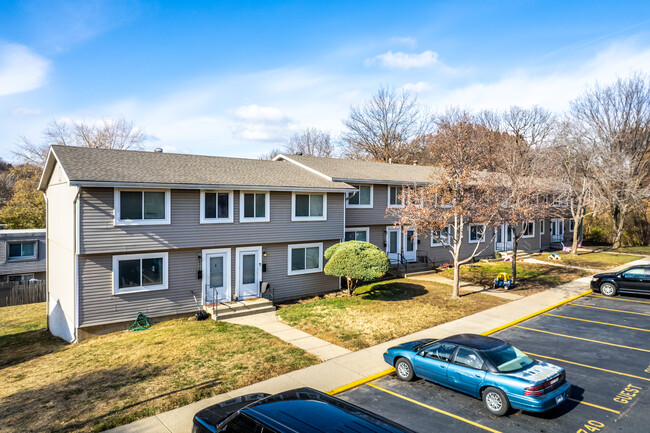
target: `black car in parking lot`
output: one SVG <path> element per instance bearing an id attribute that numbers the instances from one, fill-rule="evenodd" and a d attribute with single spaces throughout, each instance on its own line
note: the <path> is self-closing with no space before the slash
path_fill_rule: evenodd
<path id="1" fill-rule="evenodd" d="M 591 289 L 595 292 L 599 292 L 607 296 L 614 296 L 618 293 L 643 294 L 650 295 L 650 265 L 640 265 L 631 267 L 619 272 L 611 273 L 603 273 L 595 275 L 592 279 L 591 284 Z"/>
<path id="2" fill-rule="evenodd" d="M 194 417 L 192 433 L 240 432 L 253 433 L 315 433 L 320 432 L 415 433 L 411 430 L 396 423 L 352 404 L 310 388 L 300 388 L 272 395 L 262 393 L 246 395 L 211 406 L 196 413 Z"/>

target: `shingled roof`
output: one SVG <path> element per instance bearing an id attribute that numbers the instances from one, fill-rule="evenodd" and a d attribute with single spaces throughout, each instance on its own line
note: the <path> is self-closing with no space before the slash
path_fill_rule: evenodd
<path id="1" fill-rule="evenodd" d="M 319 190 L 342 191 L 353 189 L 349 184 L 329 180 L 289 162 L 155 152 L 76 147 L 70 146 L 52 146 L 39 188 L 45 190 L 55 159 L 59 162 L 72 185 L 91 186 L 138 186 L 163 187 L 264 189 L 277 190 Z"/>
<path id="2" fill-rule="evenodd" d="M 385 184 L 407 183 L 424 184 L 433 182 L 437 174 L 441 173 L 440 169 L 436 167 L 398 164 L 370 161 L 318 157 L 299 155 L 286 155 L 282 154 L 277 156 L 276 160 L 285 160 L 319 173 L 334 181 Z"/>

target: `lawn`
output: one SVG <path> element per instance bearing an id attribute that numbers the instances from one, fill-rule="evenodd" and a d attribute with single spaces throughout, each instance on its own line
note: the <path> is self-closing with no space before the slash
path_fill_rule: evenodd
<path id="1" fill-rule="evenodd" d="M 156 324 L 146 331 L 131 333 L 124 331 L 98 337 L 76 344 L 68 344 L 49 335 L 44 329 L 45 304 L 32 304 L 23 306 L 0 308 L 0 410 L 1 416 L 0 432 L 101 431 L 205 398 L 318 363 L 317 358 L 256 328 L 206 320 L 201 322 L 184 318 Z"/>
<path id="2" fill-rule="evenodd" d="M 465 294 L 459 299 L 450 299 L 451 289 L 449 285 L 405 279 L 400 279 L 364 285 L 358 288 L 357 295 L 350 297 L 340 294 L 304 300 L 294 304 L 281 305 L 277 313 L 283 322 L 330 342 L 352 350 L 357 350 L 447 322 L 505 303 L 505 300 L 484 294 Z"/>
<path id="3" fill-rule="evenodd" d="M 534 258 L 542 261 L 581 267 L 596 269 L 610 269 L 638 259 L 638 256 L 619 254 L 613 254 L 605 252 L 580 252 L 573 256 L 568 253 L 559 252 L 557 253 L 561 258 L 561 260 L 551 260 L 548 253 L 544 253 L 534 256 Z"/>
<path id="4" fill-rule="evenodd" d="M 587 271 L 540 264 L 522 262 L 517 264 L 517 286 L 507 291 L 525 296 L 541 292 L 547 289 L 573 280 L 590 274 Z M 510 262 L 495 262 L 487 263 L 482 262 L 460 266 L 460 280 L 484 287 L 492 287 L 494 278 L 501 272 L 505 272 L 511 275 L 512 265 Z M 449 279 L 453 279 L 453 268 L 441 271 L 441 275 Z"/>
<path id="5" fill-rule="evenodd" d="M 639 254 L 646 255 L 650 255 L 650 246 L 632 246 L 628 247 L 622 247 L 614 251 L 618 252 L 625 253 Z"/>

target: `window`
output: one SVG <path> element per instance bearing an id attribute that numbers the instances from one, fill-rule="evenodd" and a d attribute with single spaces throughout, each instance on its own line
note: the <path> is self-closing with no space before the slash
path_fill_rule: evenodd
<path id="1" fill-rule="evenodd" d="M 292 193 L 292 221 L 325 221 L 327 218 L 327 194 Z"/>
<path id="2" fill-rule="evenodd" d="M 122 190 L 116 189 L 114 197 L 115 203 L 115 225 L 141 225 L 170 224 L 170 190 Z"/>
<path id="3" fill-rule="evenodd" d="M 113 256 L 113 294 L 122 294 L 127 293 L 167 289 L 168 253 L 152 253 L 148 254 L 136 254 Z"/>
<path id="4" fill-rule="evenodd" d="M 7 254 L 8 260 L 35 259 L 37 256 L 37 241 L 28 241 L 24 242 L 8 242 L 8 252 Z"/>
<path id="5" fill-rule="evenodd" d="M 373 208 L 373 185 L 362 185 L 357 187 L 358 191 L 351 193 L 347 193 L 348 201 L 347 199 L 346 207 L 353 208 Z"/>
<path id="6" fill-rule="evenodd" d="M 240 222 L 270 222 L 270 199 L 269 192 L 240 192 Z"/>
<path id="7" fill-rule="evenodd" d="M 388 207 L 399 207 L 403 206 L 402 201 L 402 186 L 388 186 Z"/>
<path id="8" fill-rule="evenodd" d="M 229 433 L 253 433 L 261 431 L 262 427 L 258 422 L 250 418 L 246 414 L 240 413 L 237 415 L 221 426 L 219 426 L 223 429 L 218 431 L 225 431 Z"/>
<path id="9" fill-rule="evenodd" d="M 484 240 L 485 228 L 485 224 L 469 224 L 469 242 L 474 243 L 483 242 Z"/>
<path id="10" fill-rule="evenodd" d="M 440 231 L 433 231 L 431 238 L 431 245 L 432 247 L 436 246 L 449 245 L 451 244 L 451 235 L 449 234 L 453 232 L 453 228 L 451 225 Z"/>
<path id="11" fill-rule="evenodd" d="M 569 231 L 572 232 L 574 231 L 575 223 L 576 222 L 572 219 L 570 219 L 569 222 Z"/>
<path id="12" fill-rule="evenodd" d="M 200 202 L 200 224 L 211 223 L 233 223 L 233 195 L 232 191 L 201 191 Z"/>
<path id="13" fill-rule="evenodd" d="M 455 350 L 457 346 L 453 344 L 445 343 L 435 343 L 424 351 L 423 356 L 429 358 L 447 362 L 451 357 Z"/>
<path id="14" fill-rule="evenodd" d="M 288 275 L 295 275 L 318 272 L 322 271 L 322 257 L 323 243 L 314 243 L 312 244 L 304 244 L 288 245 Z"/>
<path id="15" fill-rule="evenodd" d="M 345 228 L 345 234 L 344 241 L 356 240 L 359 241 L 369 242 L 369 228 Z"/>
<path id="16" fill-rule="evenodd" d="M 644 278 L 644 269 L 642 268 L 632 268 L 623 273 L 623 277 L 629 279 L 640 279 Z"/>
<path id="17" fill-rule="evenodd" d="M 454 358 L 454 363 L 463 366 L 468 367 L 479 370 L 482 369 L 484 361 L 482 359 L 478 354 L 478 353 L 473 350 L 462 347 L 459 348 Z"/>
<path id="18" fill-rule="evenodd" d="M 522 237 L 525 238 L 531 238 L 535 236 L 535 229 L 534 222 L 528 222 L 523 224 L 523 233 Z"/>
<path id="19" fill-rule="evenodd" d="M 541 235 L 545 234 L 545 220 L 541 220 L 539 221 L 540 227 L 540 233 Z"/>
<path id="20" fill-rule="evenodd" d="M 8 277 L 8 281 L 11 282 L 27 282 L 33 279 L 34 279 L 34 274 L 21 274 L 19 275 L 9 275 Z"/>

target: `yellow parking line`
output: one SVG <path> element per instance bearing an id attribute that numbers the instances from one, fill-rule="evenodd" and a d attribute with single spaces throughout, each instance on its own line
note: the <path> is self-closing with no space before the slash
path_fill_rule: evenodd
<path id="1" fill-rule="evenodd" d="M 596 298 L 600 298 L 610 300 L 619 301 L 630 302 L 639 303 L 650 304 L 650 301 L 644 301 L 627 299 L 623 299 L 619 297 L 611 297 L 599 295 L 591 294 L 587 296 Z"/>
<path id="2" fill-rule="evenodd" d="M 548 356 L 536 354 L 528 352 L 524 352 L 527 354 L 536 357 L 544 358 L 566 363 L 580 366 L 588 368 L 607 372 L 615 374 L 634 378 L 650 382 L 650 378 L 641 377 L 621 372 L 606 369 L 579 363 L 562 359 L 555 358 Z"/>
<path id="3" fill-rule="evenodd" d="M 456 419 L 467 423 L 482 429 L 495 433 L 501 433 L 500 431 L 490 428 L 459 416 L 420 402 L 380 387 L 369 383 L 365 385 L 367 385 L 384 392 L 394 396 L 400 398 L 428 409 L 451 417 Z"/>
<path id="4" fill-rule="evenodd" d="M 544 315 L 561 318 L 580 321 L 605 325 L 618 327 L 646 332 L 650 332 L 650 329 L 646 329 L 633 327 L 622 325 L 605 322 L 603 322 L 572 317 L 552 314 L 548 313 L 544 313 Z"/>
<path id="5" fill-rule="evenodd" d="M 367 377 L 360 380 L 355 381 L 343 386 L 334 389 L 327 392 L 327 394 L 331 395 L 335 395 L 354 388 L 376 379 L 383 377 L 390 374 L 396 370 L 393 368 L 388 369 L 381 372 Z"/>
<path id="6" fill-rule="evenodd" d="M 569 400 L 592 407 L 611 412 L 618 414 L 620 414 L 620 411 L 619 411 L 601 406 L 583 401 L 571 398 L 566 398 Z"/>
<path id="7" fill-rule="evenodd" d="M 646 352 L 650 352 L 650 350 L 638 348 L 622 345 L 595 340 L 579 337 L 547 331 L 531 328 L 515 325 L 515 327 L 527 330 L 532 331 L 549 334 L 553 335 L 560 336 L 567 338 L 575 339 L 612 346 L 634 350 Z"/>
<path id="8" fill-rule="evenodd" d="M 581 304 L 569 303 L 568 305 L 576 306 L 595 309 L 606 310 L 610 311 L 626 313 L 631 314 L 647 316 L 650 316 L 650 314 L 644 313 L 634 312 L 623 310 L 614 309 L 601 307 L 585 305 Z"/>

